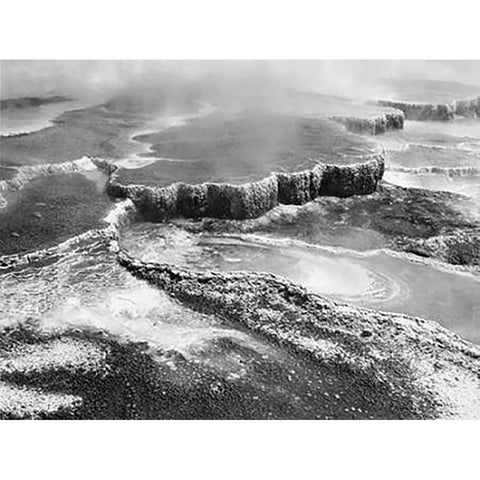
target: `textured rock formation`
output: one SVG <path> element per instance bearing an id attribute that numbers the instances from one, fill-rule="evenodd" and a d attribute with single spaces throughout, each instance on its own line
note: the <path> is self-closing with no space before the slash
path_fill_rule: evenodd
<path id="1" fill-rule="evenodd" d="M 454 110 L 455 114 L 460 116 L 467 117 L 480 118 L 480 96 L 472 99 L 466 100 L 458 100 L 454 102 Z"/>
<path id="2" fill-rule="evenodd" d="M 350 131 L 357 133 L 366 133 L 374 135 L 381 134 L 391 130 L 404 129 L 405 116 L 403 112 L 399 110 L 395 112 L 391 112 L 372 118 L 365 118 L 349 116 L 348 117 L 340 116 L 334 116 L 330 119 L 342 124 Z"/>
<path id="3" fill-rule="evenodd" d="M 451 103 L 442 103 L 438 104 L 414 102 L 408 102 L 388 100 L 379 100 L 378 105 L 385 107 L 389 107 L 401 110 L 405 115 L 405 119 L 409 120 L 428 121 L 445 121 L 452 120 L 455 115 L 466 117 L 480 117 L 480 97 L 464 100 L 457 100 Z"/>
<path id="4" fill-rule="evenodd" d="M 303 204 L 319 196 L 332 195 L 340 197 L 369 194 L 374 192 L 384 173 L 384 159 L 382 155 L 376 154 L 362 163 L 338 166 L 334 165 L 319 165 L 311 170 L 292 173 L 276 173 L 259 181 L 238 185 L 223 183 L 206 183 L 198 185 L 179 183 L 163 188 L 158 188 L 139 185 L 123 185 L 117 182 L 115 173 L 112 174 L 107 189 L 109 195 L 115 198 L 130 198 L 147 220 L 160 221 L 177 216 L 189 218 L 205 217 L 238 219 L 255 218 L 274 208 L 278 204 Z"/>
<path id="5" fill-rule="evenodd" d="M 414 102 L 408 102 L 385 100 L 379 100 L 378 103 L 381 106 L 394 108 L 400 110 L 404 113 L 406 120 L 429 121 L 445 121 L 453 119 L 454 115 L 454 107 L 450 104 L 437 104 Z"/>
<path id="6" fill-rule="evenodd" d="M 469 265 L 476 266 L 480 265 L 480 229 L 460 230 L 460 229 L 452 233 L 442 235 L 438 235 L 423 239 L 417 239 L 403 238 L 397 242 L 405 251 L 427 257 L 433 257 L 445 262 L 457 265 Z"/>
<path id="7" fill-rule="evenodd" d="M 216 315 L 247 328 L 303 357 L 342 374 L 356 376 L 375 390 L 385 403 L 408 400 L 411 418 L 448 417 L 478 418 L 480 414 L 480 350 L 433 322 L 396 314 L 390 314 L 352 307 L 334 302 L 314 294 L 282 278 L 269 274 L 245 272 L 221 273 L 214 272 L 196 273 L 167 264 L 144 263 L 131 257 L 123 251 L 118 254 L 119 263 L 135 276 L 157 286 L 174 298 L 197 311 Z M 347 393 L 359 395 L 360 391 Z"/>

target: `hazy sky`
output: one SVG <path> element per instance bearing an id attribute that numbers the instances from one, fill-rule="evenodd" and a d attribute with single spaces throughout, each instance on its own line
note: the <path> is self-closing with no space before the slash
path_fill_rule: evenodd
<path id="1" fill-rule="evenodd" d="M 426 79 L 461 82 L 480 86 L 480 61 L 450 61 L 394 60 L 288 61 L 197 61 L 119 61 L 95 60 L 85 61 L 41 60 L 36 61 L 1 61 L 1 97 L 5 98 L 33 94 L 63 93 L 94 98 L 106 96 L 134 85 L 152 86 L 167 80 L 173 84 L 202 80 L 213 84 L 234 81 L 239 89 L 243 81 L 249 89 L 256 83 L 269 87 L 276 85 L 325 93 L 333 93 L 351 96 L 371 96 L 384 80 Z"/>

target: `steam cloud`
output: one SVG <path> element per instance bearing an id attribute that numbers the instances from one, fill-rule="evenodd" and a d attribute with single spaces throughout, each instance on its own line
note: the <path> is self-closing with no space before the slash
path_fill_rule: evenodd
<path id="1" fill-rule="evenodd" d="M 1 99 L 30 95 L 73 95 L 80 99 L 97 101 L 120 95 L 133 95 L 140 100 L 151 101 L 157 97 L 175 99 L 194 94 L 214 96 L 226 102 L 234 100 L 247 108 L 265 104 L 274 104 L 282 99 L 281 92 L 286 88 L 363 99 L 394 94 L 400 80 L 410 81 L 415 79 L 434 80 L 447 77 L 450 81 L 480 85 L 480 61 L 361 61 L 302 61 L 298 60 L 272 61 L 200 61 L 80 60 L 12 60 L 1 62 Z"/>

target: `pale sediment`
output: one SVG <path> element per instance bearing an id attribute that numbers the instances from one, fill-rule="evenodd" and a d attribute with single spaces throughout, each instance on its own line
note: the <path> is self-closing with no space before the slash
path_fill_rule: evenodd
<path id="1" fill-rule="evenodd" d="M 124 185 L 117 182 L 115 172 L 111 176 L 106 190 L 112 198 L 130 198 L 146 220 L 159 221 L 174 217 L 197 218 L 204 217 L 238 219 L 256 218 L 280 204 L 304 204 L 320 196 L 348 197 L 354 195 L 366 195 L 374 192 L 384 173 L 384 159 L 382 154 L 375 154 L 362 163 L 347 165 L 335 165 L 319 164 L 311 170 L 291 173 L 273 173 L 262 180 L 239 185 L 224 183 L 206 183 L 194 185 L 179 183 L 166 187 L 160 188 L 141 185 Z"/>
<path id="2" fill-rule="evenodd" d="M 338 372 L 357 375 L 391 401 L 408 398 L 411 418 L 445 417 L 480 418 L 480 350 L 434 322 L 397 314 L 385 313 L 349 306 L 328 300 L 284 279 L 271 274 L 247 272 L 220 273 L 216 272 L 196 273 L 167 264 L 146 263 L 133 258 L 121 250 L 118 256 L 120 264 L 135 276 L 156 286 L 187 306 L 202 313 L 213 314 L 244 327 L 293 352 Z"/>

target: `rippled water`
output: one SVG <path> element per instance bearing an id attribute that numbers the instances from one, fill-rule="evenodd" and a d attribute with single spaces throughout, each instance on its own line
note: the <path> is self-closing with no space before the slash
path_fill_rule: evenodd
<path id="1" fill-rule="evenodd" d="M 467 150 L 480 148 L 480 122 L 476 119 L 458 119 L 454 121 L 438 122 L 412 121 L 406 121 L 403 130 L 398 130 L 390 131 L 382 135 L 376 136 L 373 140 L 378 144 L 388 149 L 401 149 L 408 145 L 421 145 L 451 147 L 461 148 Z"/>
<path id="2" fill-rule="evenodd" d="M 126 233 L 123 243 L 134 255 L 148 261 L 169 262 L 200 270 L 210 269 L 227 271 L 238 270 L 264 271 L 284 276 L 306 287 L 312 291 L 339 301 L 380 310 L 397 312 L 436 320 L 466 338 L 480 343 L 480 277 L 469 273 L 443 270 L 428 264 L 415 263 L 406 255 L 393 255 L 384 250 L 373 250 L 360 253 L 355 251 L 332 247 L 320 247 L 303 243 L 258 236 L 228 236 L 192 235 L 177 227 L 147 224 L 137 224 Z"/>
<path id="3" fill-rule="evenodd" d="M 389 182 L 404 187 L 413 188 L 417 188 L 440 191 L 447 191 L 464 195 L 480 200 L 480 175 L 476 175 L 461 177 L 452 177 L 441 174 L 423 174 L 388 171 L 384 175 L 384 179 Z"/>
<path id="4" fill-rule="evenodd" d="M 449 122 L 430 122 L 406 121 L 404 130 L 388 132 L 384 135 L 375 137 L 376 143 L 387 150 L 387 170 L 384 177 L 387 181 L 400 186 L 452 192 L 480 199 L 480 121 L 475 119 L 461 119 Z M 441 167 L 441 172 L 437 169 L 429 173 L 422 171 L 422 167 Z M 471 167 L 470 173 L 458 174 L 459 169 L 466 166 Z M 388 171 L 402 166 L 404 171 Z"/>

